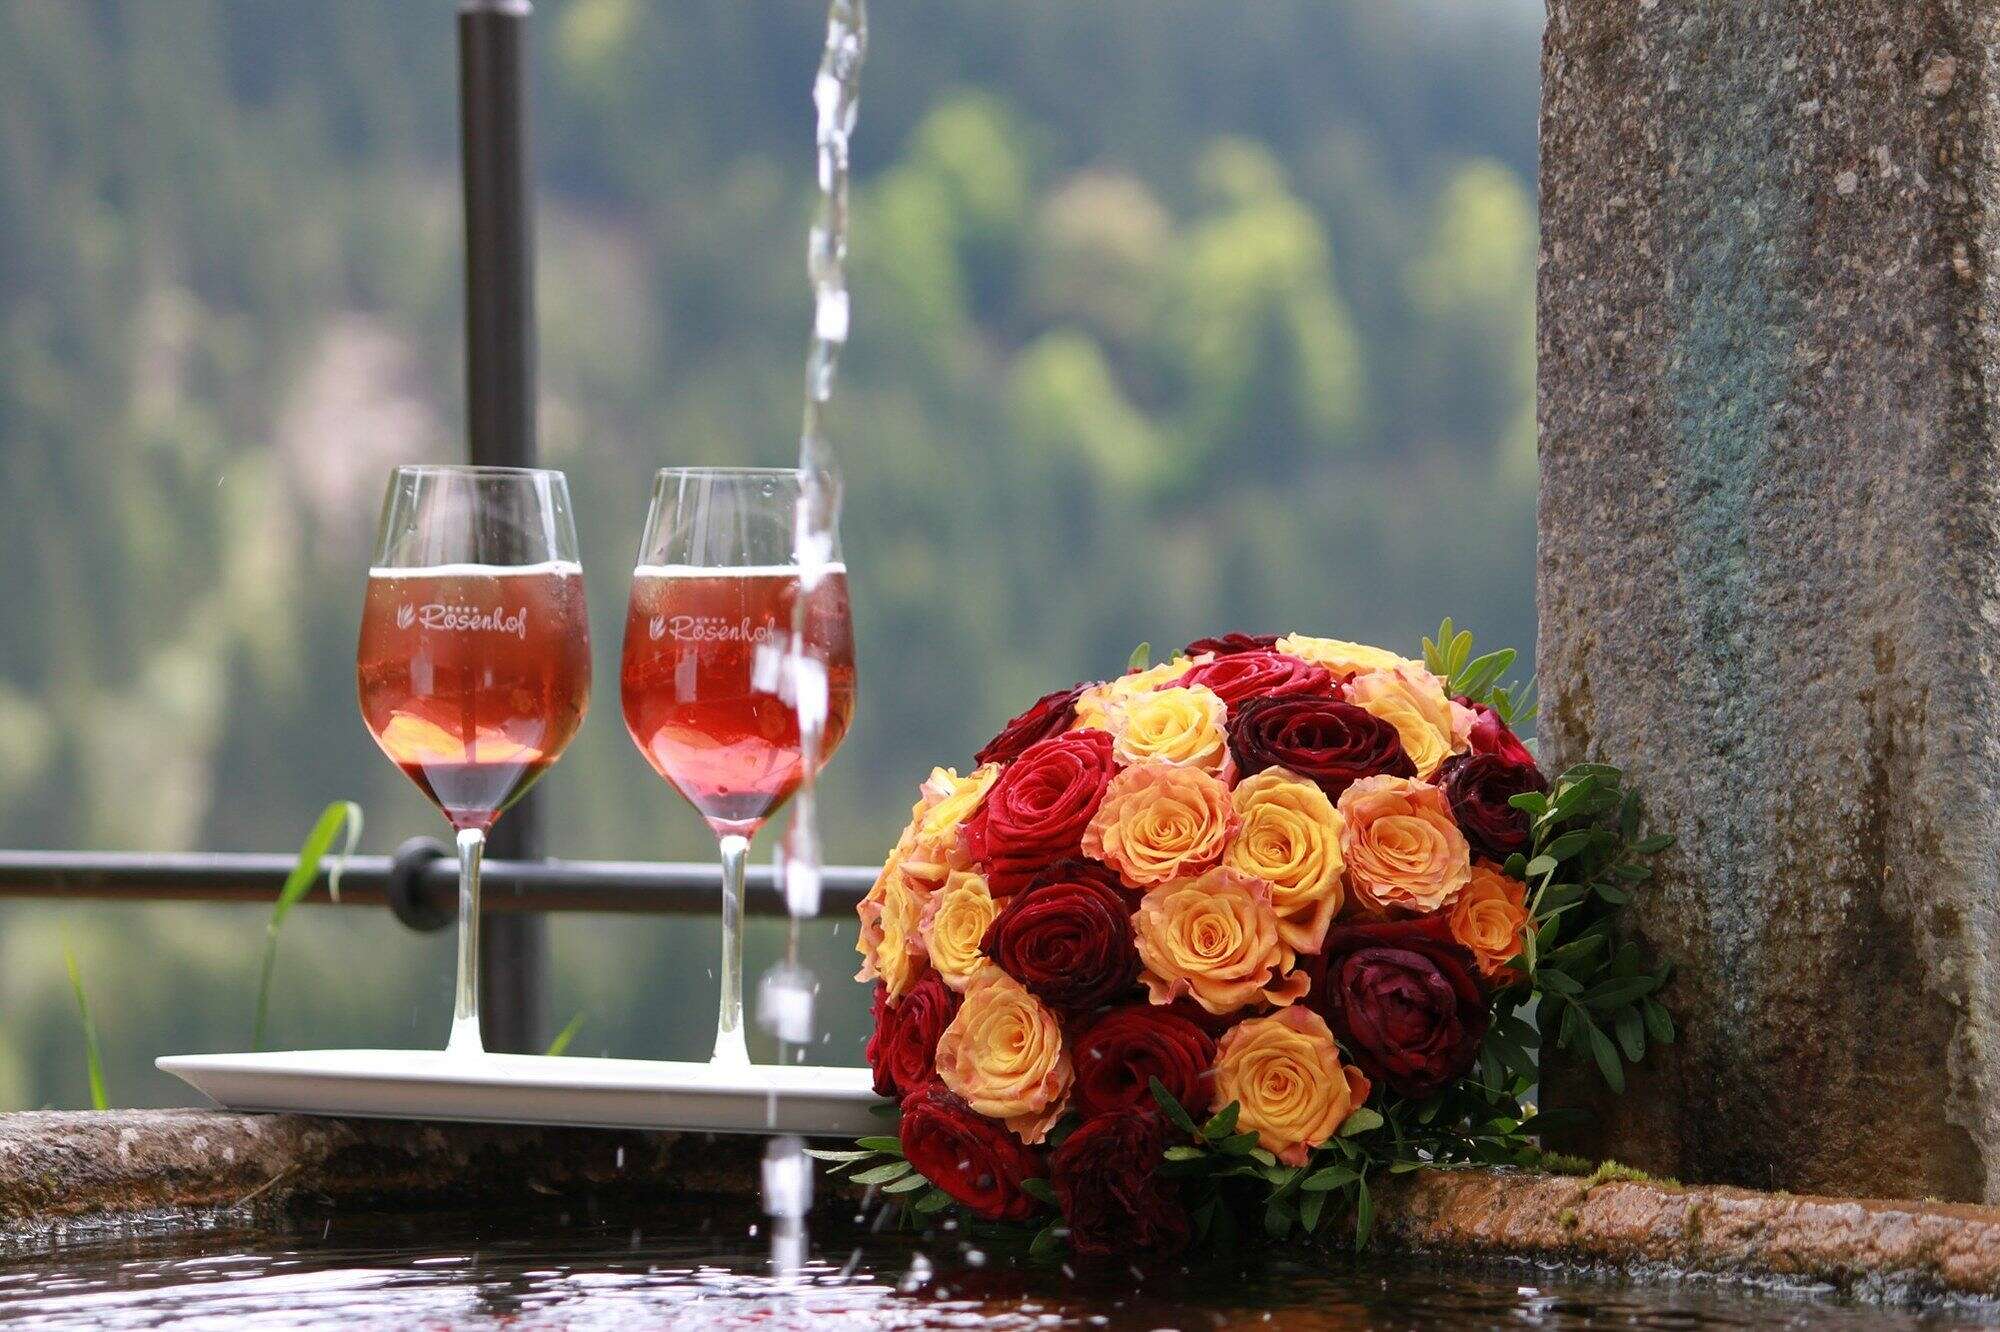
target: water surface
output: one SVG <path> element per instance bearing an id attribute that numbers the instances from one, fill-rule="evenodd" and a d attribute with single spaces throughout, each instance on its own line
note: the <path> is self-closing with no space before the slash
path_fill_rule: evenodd
<path id="1" fill-rule="evenodd" d="M 762 1217 L 748 1204 L 685 1199 L 652 1208 L 396 1214 L 332 1212 L 273 1227 L 222 1223 L 206 1229 L 74 1240 L 0 1256 L 0 1322 L 50 1328 L 561 1328 L 692 1327 L 830 1330 L 852 1328 L 1298 1328 L 1382 1332 L 1442 1328 L 1942 1328 L 2000 1325 L 2000 1312 L 1968 1307 L 1927 1312 L 1839 1300 L 1826 1293 L 1768 1291 L 1713 1283 L 1642 1284 L 1580 1280 L 1524 1266 L 1448 1271 L 1432 1265 L 1332 1259 L 1219 1260 L 1142 1272 L 1041 1267 L 961 1235 L 878 1234 L 845 1219 L 817 1223 L 808 1264 L 791 1281 L 772 1275 Z"/>

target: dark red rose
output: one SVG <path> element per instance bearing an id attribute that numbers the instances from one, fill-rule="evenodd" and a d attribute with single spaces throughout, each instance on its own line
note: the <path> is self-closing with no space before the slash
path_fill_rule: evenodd
<path id="1" fill-rule="evenodd" d="M 903 1101 L 899 1133 L 905 1156 L 928 1180 L 979 1216 L 989 1220 L 1022 1221 L 1033 1215 L 1035 1203 L 1020 1187 L 1022 1181 L 1042 1175 L 1039 1158 L 1004 1126 L 977 1114 L 940 1081 L 934 1081 Z"/>
<path id="2" fill-rule="evenodd" d="M 1125 1257 L 1136 1252 L 1171 1255 L 1186 1247 L 1190 1234 L 1188 1218 L 1172 1187 L 1159 1173 L 1167 1138 L 1166 1123 L 1156 1111 L 1098 1115 L 1076 1128 L 1050 1156 L 1050 1180 L 1068 1229 L 1071 1251 L 1082 1257 Z"/>
<path id="3" fill-rule="evenodd" d="M 1322 1015 L 1365 1074 L 1400 1095 L 1420 1100 L 1467 1073 L 1474 1062 L 1490 1021 L 1489 998 L 1479 981 L 1476 958 L 1453 939 L 1446 912 L 1413 919 L 1333 927 L 1320 956 L 1305 963 L 1313 980 L 1306 1002 Z"/>
<path id="4" fill-rule="evenodd" d="M 1471 751 L 1475 754 L 1492 754 L 1518 764 L 1536 766 L 1534 756 L 1511 730 L 1490 705 L 1475 702 L 1464 696 L 1458 696 L 1454 701 L 1472 711 L 1476 719 L 1469 738 Z"/>
<path id="5" fill-rule="evenodd" d="M 1000 897 L 1016 891 L 1042 870 L 1059 861 L 1079 856 L 1083 833 L 1102 800 L 1105 787 L 1116 768 L 1110 733 L 1094 729 L 1069 732 L 1032 744 L 1006 768 L 964 830 L 965 851 L 984 868 L 992 894 Z"/>
<path id="6" fill-rule="evenodd" d="M 1328 697 L 1258 699 L 1233 710 L 1229 722 L 1229 746 L 1240 773 L 1247 776 L 1277 765 L 1316 782 L 1334 800 L 1355 780 L 1372 775 L 1416 776 L 1415 766 L 1403 749 L 1395 727 L 1354 704 Z"/>
<path id="7" fill-rule="evenodd" d="M 1182 686 L 1205 685 L 1231 707 L 1252 699 L 1310 695 L 1331 696 L 1333 683 L 1331 673 L 1325 668 L 1288 655 L 1271 651 L 1250 651 L 1228 655 L 1190 669 L 1176 684 Z"/>
<path id="8" fill-rule="evenodd" d="M 1497 754 L 1473 754 L 1448 760 L 1440 769 L 1436 779 L 1450 806 L 1452 814 L 1475 854 L 1504 863 L 1510 854 L 1530 848 L 1530 815 L 1508 804 L 1512 796 L 1528 792 L 1546 793 L 1548 784 L 1534 763 L 1515 763 Z"/>
<path id="9" fill-rule="evenodd" d="M 1215 1059 L 1215 1039 L 1203 1027 L 1171 1009 L 1139 1001 L 1114 1010 L 1093 1023 L 1074 1043 L 1072 1058 L 1074 1073 L 1073 1093 L 1077 1108 L 1092 1115 L 1140 1109 L 1154 1105 L 1149 1080 L 1156 1077 L 1183 1106 L 1198 1114 L 1210 1102 L 1209 1072 Z"/>
<path id="10" fill-rule="evenodd" d="M 866 1059 L 874 1073 L 875 1094 L 897 1101 L 935 1079 L 935 1051 L 940 1036 L 959 1008 L 960 996 L 945 985 L 936 972 L 929 972 L 892 1007 L 887 1002 L 887 987 L 879 982 L 874 988 L 873 1029 L 866 1046 Z"/>
<path id="11" fill-rule="evenodd" d="M 1129 897 L 1108 869 L 1088 862 L 1072 861 L 1048 868 L 1007 901 L 983 939 L 982 952 L 1050 1007 L 1069 1014 L 1085 1013 L 1122 997 L 1135 984 L 1141 963 L 1135 949 Z"/>
<path id="12" fill-rule="evenodd" d="M 1044 695 L 1021 714 L 1008 722 L 997 735 L 974 755 L 977 764 L 1011 762 L 1032 744 L 1067 731 L 1074 721 L 1076 700 L 1091 685 L 1080 683 L 1072 687 Z"/>
<path id="13" fill-rule="evenodd" d="M 1220 657 L 1246 652 L 1271 650 L 1281 637 L 1277 635 L 1250 635 L 1239 633 L 1230 633 L 1219 637 L 1202 638 L 1188 644 L 1183 650 L 1183 655 L 1194 657 L 1208 652 Z"/>

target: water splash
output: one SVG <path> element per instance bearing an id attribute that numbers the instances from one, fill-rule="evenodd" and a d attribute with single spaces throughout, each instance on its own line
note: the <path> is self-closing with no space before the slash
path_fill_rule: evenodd
<path id="1" fill-rule="evenodd" d="M 850 141 L 858 116 L 861 71 L 867 47 L 866 0 L 830 0 L 825 45 L 813 87 L 818 203 L 808 242 L 807 264 L 814 302 L 799 456 L 801 491 L 795 516 L 795 553 L 801 584 L 791 627 L 788 674 L 799 727 L 803 780 L 792 798 L 790 821 L 781 845 L 781 879 L 789 914 L 787 955 L 759 985 L 759 1021 L 781 1040 L 781 1063 L 791 1047 L 808 1045 L 812 1036 L 814 979 L 799 961 L 800 922 L 817 914 L 821 895 L 823 858 L 817 807 L 817 777 L 828 707 L 827 671 L 807 642 L 807 610 L 835 562 L 842 482 L 830 433 L 828 416 L 839 365 L 852 322 L 846 274 L 849 226 Z M 774 1138 L 765 1162 L 765 1209 L 774 1219 L 771 1260 L 778 1271 L 794 1271 L 805 1255 L 804 1215 L 810 1204 L 812 1169 L 798 1138 Z"/>

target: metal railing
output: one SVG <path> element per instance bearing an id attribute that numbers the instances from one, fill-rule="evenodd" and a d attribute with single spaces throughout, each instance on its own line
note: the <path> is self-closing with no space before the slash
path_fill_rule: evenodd
<path id="1" fill-rule="evenodd" d="M 190 853 L 179 854 L 0 851 L 0 900 L 24 899 L 271 904 L 292 867 L 295 857 L 280 854 Z M 701 914 L 718 910 L 719 868 L 715 863 L 533 860 L 486 861 L 482 876 L 482 910 L 504 916 L 529 916 L 550 912 Z M 384 908 L 414 930 L 442 929 L 455 919 L 457 864 L 443 843 L 422 837 L 406 844 L 393 856 L 355 856 L 345 862 L 337 905 Z M 877 871 L 863 867 L 829 867 L 824 871 L 822 911 L 850 912 L 872 884 Z M 746 910 L 753 914 L 782 915 L 788 910 L 769 866 L 749 868 Z M 304 900 L 307 904 L 335 905 L 324 869 Z"/>

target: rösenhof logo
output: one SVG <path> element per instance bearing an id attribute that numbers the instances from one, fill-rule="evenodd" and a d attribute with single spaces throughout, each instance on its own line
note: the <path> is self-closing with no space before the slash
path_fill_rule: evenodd
<path id="1" fill-rule="evenodd" d="M 525 607 L 512 612 L 499 607 L 489 609 L 477 606 L 430 603 L 417 607 L 405 605 L 398 608 L 397 620 L 400 627 L 407 628 L 416 620 L 424 629 L 451 632 L 481 632 L 511 635 L 525 640 L 527 631 L 527 611 Z"/>

